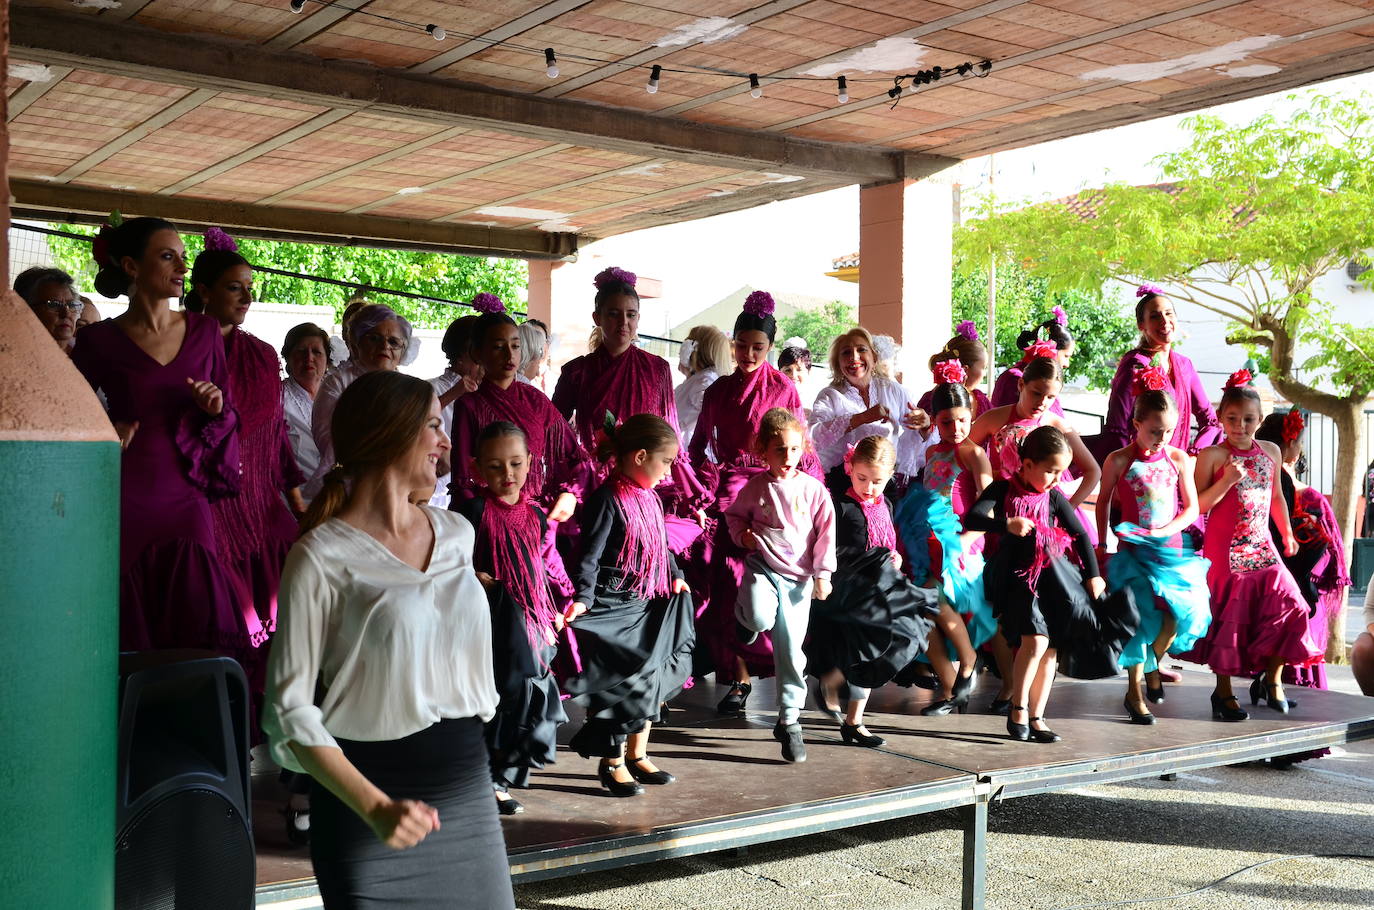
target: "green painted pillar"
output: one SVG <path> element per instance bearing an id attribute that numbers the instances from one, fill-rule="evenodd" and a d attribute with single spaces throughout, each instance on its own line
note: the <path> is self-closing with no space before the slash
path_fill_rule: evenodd
<path id="1" fill-rule="evenodd" d="M 0 905 L 28 910 L 108 910 L 113 907 L 118 618 L 119 446 L 107 418 L 85 382 L 22 302 L 12 294 L 0 298 L 0 609 L 4 631 L 0 638 L 0 861 Z"/>

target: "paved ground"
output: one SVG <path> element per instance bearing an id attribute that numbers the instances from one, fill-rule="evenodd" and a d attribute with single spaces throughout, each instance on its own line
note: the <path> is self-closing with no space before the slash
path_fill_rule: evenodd
<path id="1" fill-rule="evenodd" d="M 1374 742 L 1364 742 L 1282 772 L 1266 766 L 1235 766 L 1180 776 L 1176 782 L 1146 780 L 1012 800 L 994 808 L 990 816 L 988 906 L 997 910 L 1106 906 L 1115 901 L 1168 896 L 1196 889 L 1254 862 L 1289 854 L 1374 852 Z M 795 908 L 918 910 L 959 907 L 961 833 L 953 813 L 941 813 L 752 848 L 741 854 L 715 854 L 517 887 L 520 910 L 652 910 L 674 908 L 737 910 L 789 910 Z M 1200 895 L 1133 905 L 1178 910 L 1334 910 L 1374 906 L 1374 861 L 1306 859 L 1282 861 L 1238 876 Z M 1347 668 L 1333 668 L 1333 688 L 1357 693 Z"/>

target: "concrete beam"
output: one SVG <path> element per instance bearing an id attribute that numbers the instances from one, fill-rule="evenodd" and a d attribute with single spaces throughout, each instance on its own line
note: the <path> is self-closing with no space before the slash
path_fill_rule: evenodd
<path id="1" fill-rule="evenodd" d="M 146 214 L 166 218 L 189 230 L 220 225 L 240 234 L 269 239 L 368 247 L 412 249 L 456 254 L 491 255 L 530 259 L 561 259 L 575 256 L 579 242 L 576 234 L 498 228 L 324 212 L 316 210 L 279 208 L 223 201 L 126 192 L 26 180 L 10 180 L 16 217 L 82 222 L 103 221 L 113 209 L 129 215 Z"/>
<path id="2" fill-rule="evenodd" d="M 38 62 L 220 91 L 238 91 L 318 105 L 361 110 L 455 126 L 474 126 L 538 139 L 727 168 L 785 173 L 830 180 L 866 183 L 905 178 L 910 157 L 881 148 L 804 139 L 745 129 L 717 126 L 553 98 L 509 92 L 431 76 L 315 57 L 211 37 L 174 34 L 137 25 L 39 7 L 14 7 L 12 46 Z"/>

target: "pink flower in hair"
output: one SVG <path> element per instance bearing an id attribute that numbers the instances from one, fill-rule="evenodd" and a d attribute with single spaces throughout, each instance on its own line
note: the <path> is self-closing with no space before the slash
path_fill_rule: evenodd
<path id="1" fill-rule="evenodd" d="M 1161 390 L 1168 387 L 1168 378 L 1163 369 L 1157 366 L 1150 366 L 1137 371 L 1133 379 L 1133 390 L 1137 395 L 1146 390 Z"/>
<path id="2" fill-rule="evenodd" d="M 746 299 L 743 306 L 743 313 L 760 317 L 772 316 L 775 310 L 775 301 L 771 294 L 762 290 L 752 292 Z"/>
<path id="3" fill-rule="evenodd" d="M 494 294 L 484 292 L 476 294 L 471 302 L 471 306 L 479 312 L 484 313 L 505 313 L 506 309 L 502 301 Z"/>
<path id="4" fill-rule="evenodd" d="M 1052 310 L 1052 317 L 1054 322 L 1060 326 L 1066 326 L 1068 323 L 1068 318 L 1064 309 L 1060 306 L 1055 306 Z"/>
<path id="5" fill-rule="evenodd" d="M 937 363 L 933 369 L 933 374 L 937 384 L 962 384 L 966 377 L 966 372 L 961 362 L 957 359 L 949 359 Z"/>
<path id="6" fill-rule="evenodd" d="M 236 241 L 224 231 L 217 227 L 211 227 L 203 233 L 205 251 L 237 251 L 238 247 Z"/>
<path id="7" fill-rule="evenodd" d="M 1152 295 L 1165 296 L 1165 292 L 1156 285 L 1146 283 L 1141 285 L 1137 288 L 1136 295 L 1137 299 Z"/>
<path id="8" fill-rule="evenodd" d="M 851 443 L 847 445 L 846 451 L 843 457 L 843 463 L 846 468 L 852 468 L 853 461 L 856 449 L 856 445 Z"/>
<path id="9" fill-rule="evenodd" d="M 971 320 L 964 320 L 958 324 L 955 331 L 957 335 L 971 341 L 979 341 L 979 335 L 975 323 Z"/>
<path id="10" fill-rule="evenodd" d="M 1034 342 L 1025 349 L 1025 355 L 1028 360 L 1041 359 L 1055 359 L 1058 355 L 1058 347 L 1053 341 L 1045 340 L 1039 340 Z"/>
<path id="11" fill-rule="evenodd" d="M 594 286 L 599 290 L 609 284 L 622 282 L 632 288 L 636 287 L 637 279 L 637 274 L 612 266 L 601 271 L 593 279 Z"/>

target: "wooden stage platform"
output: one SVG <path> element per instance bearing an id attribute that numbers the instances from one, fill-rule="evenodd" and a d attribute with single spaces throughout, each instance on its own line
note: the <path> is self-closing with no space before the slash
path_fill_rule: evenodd
<path id="1" fill-rule="evenodd" d="M 880 750 L 844 746 L 835 723 L 812 709 L 803 714 L 809 760 L 796 766 L 783 763 L 771 734 L 774 691 L 770 680 L 756 686 L 746 718 L 721 719 L 713 711 L 723 689 L 704 683 L 678 697 L 669 725 L 654 728 L 651 755 L 680 780 L 631 799 L 611 799 L 595 780 L 596 761 L 561 752 L 559 763 L 534 776 L 534 787 L 516 794 L 528 811 L 503 820 L 513 875 L 517 881 L 556 877 L 677 856 L 711 852 L 951 808 L 960 810 L 964 826 L 962 907 L 982 908 L 988 808 L 1003 799 L 1098 783 L 1169 774 L 1284 755 L 1374 737 L 1374 698 L 1293 688 L 1287 693 L 1300 704 L 1287 716 L 1259 705 L 1243 724 L 1212 721 L 1208 699 L 1214 680 L 1209 674 L 1186 672 L 1182 683 L 1168 686 L 1166 702 L 1153 708 L 1160 721 L 1150 727 L 1130 725 L 1121 706 L 1125 679 L 1082 682 L 1060 678 L 1051 697 L 1049 723 L 1065 740 L 1051 745 L 1012 742 L 1005 733 L 1005 718 L 981 713 L 926 718 L 918 715 L 931 693 L 889 686 L 875 693 L 868 710 L 867 727 L 888 740 Z M 287 847 L 273 781 L 257 780 L 254 813 L 258 844 L 258 906 L 295 910 L 317 905 L 307 850 Z M 986 679 L 970 706 L 981 711 L 991 699 L 994 680 Z M 570 705 L 573 722 L 563 728 L 569 737 L 581 718 Z"/>

